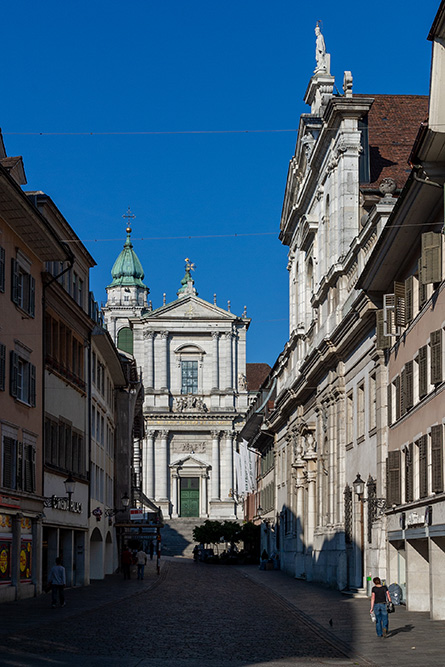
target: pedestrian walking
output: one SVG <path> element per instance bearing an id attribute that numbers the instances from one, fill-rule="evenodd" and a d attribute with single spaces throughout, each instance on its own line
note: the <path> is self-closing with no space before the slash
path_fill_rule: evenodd
<path id="1" fill-rule="evenodd" d="M 375 614 L 376 624 L 376 632 L 378 637 L 387 637 L 389 628 L 387 606 L 387 602 L 391 602 L 391 597 L 387 587 L 381 583 L 380 577 L 376 577 L 373 579 L 374 587 L 372 588 L 370 613 Z"/>
<path id="2" fill-rule="evenodd" d="M 132 554 L 126 545 L 122 553 L 121 561 L 122 568 L 124 576 L 124 580 L 131 578 L 131 568 L 133 561 Z"/>
<path id="3" fill-rule="evenodd" d="M 150 542 L 149 548 L 150 560 L 153 560 L 154 548 L 154 543 L 152 539 Z"/>
<path id="4" fill-rule="evenodd" d="M 66 585 L 66 572 L 60 557 L 57 557 L 54 565 L 49 573 L 48 582 L 51 586 L 52 596 L 52 608 L 56 608 L 57 604 L 58 599 L 61 607 L 66 607 L 64 595 L 64 589 Z"/>
<path id="5" fill-rule="evenodd" d="M 144 578 L 144 569 L 147 562 L 147 554 L 143 551 L 142 546 L 142 544 L 139 550 L 136 555 L 137 572 L 137 576 L 138 580 L 143 580 Z"/>

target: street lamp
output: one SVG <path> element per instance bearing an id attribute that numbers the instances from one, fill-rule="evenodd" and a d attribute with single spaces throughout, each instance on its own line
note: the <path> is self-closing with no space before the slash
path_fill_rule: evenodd
<path id="1" fill-rule="evenodd" d="M 72 476 L 70 472 L 67 479 L 64 482 L 67 497 L 58 497 L 54 495 L 48 497 L 44 497 L 44 507 L 48 508 L 61 509 L 66 509 L 73 512 L 71 499 L 76 487 L 76 482 Z M 63 507 L 57 507 L 60 503 L 64 505 L 66 500 L 68 500 L 68 504 L 67 508 Z"/>
<path id="2" fill-rule="evenodd" d="M 354 490 L 360 501 L 361 500 L 364 493 L 364 490 L 365 484 L 361 477 L 359 473 L 357 473 L 357 476 L 353 483 Z"/>
<path id="3" fill-rule="evenodd" d="M 117 513 L 124 512 L 126 511 L 129 505 L 130 501 L 130 499 L 127 492 L 125 492 L 121 499 L 122 504 L 123 508 L 120 509 L 116 508 L 110 508 L 105 510 L 105 514 L 107 517 L 111 517 L 116 515 Z"/>

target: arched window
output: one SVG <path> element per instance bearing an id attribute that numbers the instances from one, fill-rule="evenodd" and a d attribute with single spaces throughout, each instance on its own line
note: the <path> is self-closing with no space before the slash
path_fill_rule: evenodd
<path id="1" fill-rule="evenodd" d="M 118 333 L 117 347 L 122 350 L 130 354 L 133 354 L 133 333 L 130 327 L 123 327 Z"/>

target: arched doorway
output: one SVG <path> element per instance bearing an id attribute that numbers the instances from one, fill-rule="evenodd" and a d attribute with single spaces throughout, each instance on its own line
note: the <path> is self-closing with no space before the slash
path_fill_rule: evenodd
<path id="1" fill-rule="evenodd" d="M 93 531 L 90 538 L 90 579 L 104 579 L 104 568 L 103 539 L 100 530 L 96 527 Z"/>

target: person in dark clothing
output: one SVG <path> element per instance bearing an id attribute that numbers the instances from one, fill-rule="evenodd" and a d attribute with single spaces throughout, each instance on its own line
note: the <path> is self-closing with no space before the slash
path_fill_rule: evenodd
<path id="1" fill-rule="evenodd" d="M 153 560 L 154 549 L 154 545 L 153 541 L 150 541 L 149 550 L 150 560 Z"/>
<path id="2" fill-rule="evenodd" d="M 58 599 L 61 607 L 65 607 L 64 589 L 66 585 L 66 572 L 60 557 L 57 557 L 55 563 L 50 572 L 48 579 L 48 583 L 51 584 L 52 594 L 52 607 L 55 608 Z"/>
<path id="3" fill-rule="evenodd" d="M 389 628 L 387 608 L 386 606 L 387 602 L 391 602 L 390 594 L 387 587 L 382 584 L 379 577 L 375 577 L 373 580 L 374 586 L 372 589 L 371 600 L 371 605 L 370 612 L 375 613 L 376 621 L 376 632 L 378 637 L 387 637 Z"/>
<path id="4" fill-rule="evenodd" d="M 124 579 L 131 579 L 131 567 L 133 563 L 133 558 L 132 554 L 128 548 L 129 547 L 125 547 L 124 551 L 122 553 L 121 561 L 123 573 L 124 575 Z"/>

